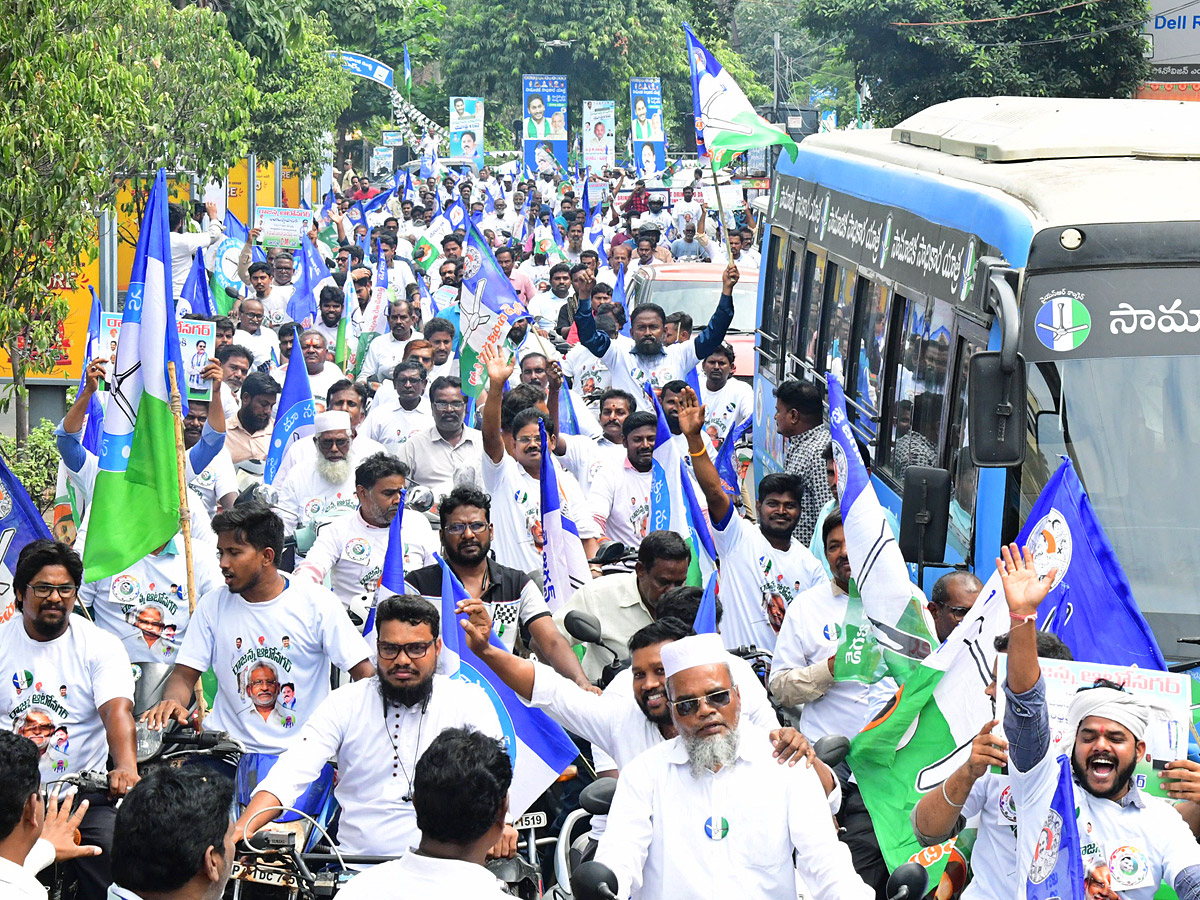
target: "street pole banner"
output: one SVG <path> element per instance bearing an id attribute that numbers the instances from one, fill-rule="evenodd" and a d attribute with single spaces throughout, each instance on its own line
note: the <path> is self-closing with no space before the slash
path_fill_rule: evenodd
<path id="1" fill-rule="evenodd" d="M 567 77 L 558 75 L 522 75 L 523 111 L 522 133 L 524 165 L 528 171 L 535 173 L 551 173 L 566 168 L 568 151 L 567 130 Z"/>
<path id="2" fill-rule="evenodd" d="M 449 117 L 450 139 L 449 156 L 471 157 L 481 168 L 484 160 L 484 113 L 485 105 L 482 98 L 474 97 L 451 97 Z"/>
<path id="3" fill-rule="evenodd" d="M 666 156 L 663 123 L 661 82 L 658 78 L 632 78 L 630 83 L 631 128 L 630 133 L 635 164 L 639 174 L 646 176 L 659 172 L 666 168 Z"/>
<path id="4" fill-rule="evenodd" d="M 585 166 L 599 172 L 600 168 L 613 166 L 615 161 L 615 100 L 584 100 L 582 119 L 582 152 Z"/>

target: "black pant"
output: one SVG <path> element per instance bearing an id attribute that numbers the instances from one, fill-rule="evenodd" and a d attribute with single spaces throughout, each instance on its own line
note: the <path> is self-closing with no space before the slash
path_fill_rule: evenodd
<path id="1" fill-rule="evenodd" d="M 106 793 L 79 793 L 75 798 L 76 805 L 83 800 L 89 801 L 89 807 L 80 824 L 81 844 L 99 846 L 103 852 L 99 856 L 83 857 L 63 864 L 65 879 L 78 881 L 77 900 L 105 900 L 111 880 L 111 851 L 116 809 Z M 48 876 L 57 867 L 51 867 L 43 871 Z"/>
<path id="2" fill-rule="evenodd" d="M 871 819 L 857 785 L 847 780 L 848 769 L 843 765 L 837 768 L 843 796 L 842 805 L 837 817 L 841 830 L 839 837 L 850 850 L 855 869 L 864 882 L 875 891 L 877 900 L 887 900 L 886 888 L 889 872 L 880 850 Z"/>

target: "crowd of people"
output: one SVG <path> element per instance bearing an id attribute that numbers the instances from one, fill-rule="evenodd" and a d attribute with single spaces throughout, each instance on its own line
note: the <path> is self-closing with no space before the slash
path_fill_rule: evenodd
<path id="1" fill-rule="evenodd" d="M 83 518 L 72 542 L 33 541 L 23 549 L 13 577 L 14 614 L 0 626 L 0 651 L 14 673 L 0 695 L 13 735 L 0 730 L 0 882 L 7 898 L 45 898 L 36 874 L 56 861 L 74 871 L 80 899 L 220 897 L 241 838 L 267 827 L 336 761 L 337 845 L 344 854 L 400 857 L 351 878 L 339 895 L 351 900 L 397 889 L 414 898 L 504 896 L 482 862 L 514 853 L 510 752 L 496 707 L 481 686 L 443 673 L 445 629 L 460 627 L 473 654 L 516 694 L 576 736 L 585 770 L 619 779 L 610 814 L 593 822 L 590 852 L 617 875 L 619 897 L 665 898 L 739 892 L 759 897 L 884 898 L 888 871 L 852 770 L 814 757 L 817 738 L 860 733 L 901 689 L 891 677 L 834 678 L 843 624 L 864 619 L 837 494 L 839 460 L 826 419 L 824 391 L 807 381 L 785 381 L 775 390 L 775 429 L 786 444 L 786 465 L 743 492 L 727 484 L 717 458 L 755 406 L 725 341 L 741 271 L 757 267 L 755 222 L 717 221 L 696 180 L 670 209 L 641 182 L 621 201 L 622 176 L 602 184 L 598 213 L 555 179 L 432 178 L 352 225 L 351 207 L 377 195 L 369 179 L 346 168 L 327 224 L 316 219 L 308 239 L 335 275 L 309 328 L 288 320 L 295 260 L 279 250 L 256 262 L 251 229 L 228 314 L 215 317 L 216 350 L 202 373 L 213 399 L 191 402 L 183 425 L 194 571 L 189 575 L 181 534 L 117 574 L 86 582 L 82 557 L 98 461 L 80 439 L 111 360 L 97 356 L 55 438 Z M 997 650 L 1007 655 L 1004 723 L 1005 739 L 982 728 L 967 759 L 912 809 L 913 835 L 930 846 L 977 826 L 969 898 L 1024 897 L 1027 861 L 1048 848 L 1037 840 L 1057 772 L 1038 658 L 1069 658 L 1069 650 L 1035 628 L 1035 613 L 1049 586 L 1019 549 L 1004 549 L 998 562 L 1013 627 Z M 1096 858 L 1135 847 L 1138 877 L 1116 870 L 1091 896 L 1147 900 L 1163 882 L 1187 900 L 1200 899 L 1200 764 L 1170 762 L 1174 807 L 1133 782 L 1132 765 L 1144 752 L 1148 710 L 1119 688 L 1101 684 L 1071 704 L 1075 792 Z M 464 233 L 442 235 L 437 263 L 426 272 L 418 257 L 435 212 L 461 197 L 525 309 L 502 345 L 483 354 L 489 389 L 477 404 L 464 392 L 457 356 Z M 228 775 L 198 767 L 138 769 L 132 664 L 171 664 L 160 700 L 137 714 L 152 729 L 189 725 L 207 672 L 217 687 L 203 724 L 278 760 L 233 822 Z M 688 579 L 700 551 L 684 534 L 654 526 L 664 451 L 683 463 L 679 484 L 695 496 L 719 563 L 718 632 L 696 633 L 703 591 Z M 638 269 L 673 260 L 709 260 L 722 274 L 703 328 L 683 312 L 622 302 Z M 283 383 L 293 362 L 306 368 L 316 410 L 313 437 L 292 444 L 268 487 L 261 487 Z M 568 597 L 547 598 L 543 486 L 548 470 L 556 481 L 567 549 L 593 562 Z M 953 572 L 934 584 L 927 608 L 929 632 L 944 642 L 969 613 L 983 586 L 971 573 Z M 217 241 L 218 223 L 189 234 L 188 216 L 171 211 L 177 270 Z M 45 800 L 41 787 L 91 769 L 108 772 L 108 790 Z M 365 321 L 379 271 L 388 271 L 387 325 L 375 335 Z M 581 643 L 565 626 L 572 610 L 592 614 L 603 629 L 600 643 Z M 441 620 L 445 569 L 464 587 L 454 624 Z M 403 585 L 381 585 L 398 516 Z M 610 573 L 594 560 L 609 542 L 625 546 L 629 568 Z M 731 650 L 751 645 L 774 656 L 765 676 Z M 418 485 L 433 493 L 432 513 L 404 507 Z M 433 317 L 422 299 L 439 290 L 444 301 Z"/>

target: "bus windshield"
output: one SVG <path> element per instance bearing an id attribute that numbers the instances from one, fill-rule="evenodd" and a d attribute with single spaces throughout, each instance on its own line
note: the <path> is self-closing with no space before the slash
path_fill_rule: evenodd
<path id="1" fill-rule="evenodd" d="M 1200 577 L 1200 445 L 1200 356 L 1146 356 L 1133 358 L 1075 359 L 1029 365 L 1030 449 L 1021 473 L 1020 517 L 1022 522 L 1064 453 L 1070 457 L 1132 587 L 1134 598 L 1154 629 L 1165 654 L 1175 654 L 1175 639 L 1198 625 L 1183 618 L 1196 616 L 1195 596 Z"/>

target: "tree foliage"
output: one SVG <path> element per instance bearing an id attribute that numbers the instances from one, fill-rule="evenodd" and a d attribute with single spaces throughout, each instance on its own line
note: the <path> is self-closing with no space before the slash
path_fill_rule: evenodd
<path id="1" fill-rule="evenodd" d="M 799 20 L 817 36 L 844 41 L 846 55 L 870 90 L 863 109 L 882 125 L 890 125 L 931 104 L 963 96 L 1005 94 L 1035 96 L 1127 97 L 1148 72 L 1140 32 L 1149 12 L 1145 0 L 1111 0 L 1043 14 L 1051 6 L 1042 0 L 802 0 Z M 895 23 L 936 23 L 986 19 L 998 21 L 911 27 Z"/>

